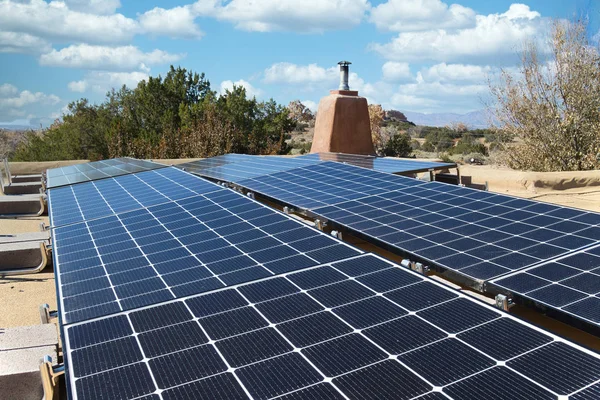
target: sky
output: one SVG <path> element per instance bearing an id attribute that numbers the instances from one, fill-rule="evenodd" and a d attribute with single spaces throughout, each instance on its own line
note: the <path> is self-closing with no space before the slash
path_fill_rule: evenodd
<path id="1" fill-rule="evenodd" d="M 600 40 L 600 0 L 529 0 L 522 3 L 500 0 L 461 0 L 455 3 L 436 0 L 240 0 L 168 1 L 164 0 L 0 0 L 0 124 L 47 125 L 66 112 L 69 103 L 83 97 L 100 104 L 108 90 L 126 85 L 132 87 L 149 76 L 165 75 L 171 64 L 206 74 L 213 89 L 222 93 L 235 85 L 243 85 L 249 94 L 260 100 L 274 99 L 282 105 L 297 99 L 315 111 L 320 98 L 339 85 L 338 60 L 351 60 L 350 87 L 372 103 L 381 104 L 386 109 L 430 113 L 450 112 L 465 113 L 484 108 L 489 93 L 488 78 L 493 80 L 501 68 L 516 68 L 519 50 L 526 40 L 536 41 L 544 48 L 552 19 L 572 19 L 584 15 L 590 19 L 590 35 Z"/>

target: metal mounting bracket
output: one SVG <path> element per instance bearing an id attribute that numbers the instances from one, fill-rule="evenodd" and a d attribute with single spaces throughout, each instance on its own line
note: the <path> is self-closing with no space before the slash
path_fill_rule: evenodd
<path id="1" fill-rule="evenodd" d="M 54 400 L 58 399 L 58 390 L 56 390 L 58 383 L 58 378 L 65 373 L 65 369 L 64 365 L 60 365 L 54 366 L 52 363 L 52 357 L 46 354 L 40 361 L 40 372 L 44 394 L 44 400 Z"/>
<path id="2" fill-rule="evenodd" d="M 515 305 L 512 298 L 510 298 L 506 295 L 502 294 L 496 294 L 495 299 L 496 307 L 505 311 L 508 311 Z"/>
<path id="3" fill-rule="evenodd" d="M 331 236 L 335 237 L 341 240 L 343 240 L 342 236 L 342 232 L 341 231 L 333 230 L 330 232 Z"/>
<path id="4" fill-rule="evenodd" d="M 429 271 L 429 267 L 426 266 L 419 262 L 415 262 L 411 264 L 411 269 L 424 275 L 428 273 Z"/>
<path id="5" fill-rule="evenodd" d="M 47 304 L 43 304 L 39 306 L 39 311 L 41 324 L 47 324 L 51 322 L 51 320 L 52 320 L 58 317 L 58 312 L 56 311 L 51 311 L 49 305 Z"/>
<path id="6" fill-rule="evenodd" d="M 12 183 L 12 178 L 9 167 L 8 159 L 6 158 L 3 159 L 5 172 L 7 177 L 8 183 L 10 186 Z"/>
<path id="7" fill-rule="evenodd" d="M 322 231 L 326 225 L 326 222 L 323 221 L 319 219 L 316 219 L 314 222 L 314 227 Z"/>

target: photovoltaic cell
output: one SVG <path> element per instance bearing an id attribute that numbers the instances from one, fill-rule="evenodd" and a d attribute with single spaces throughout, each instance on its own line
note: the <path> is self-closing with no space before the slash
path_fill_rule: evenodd
<path id="1" fill-rule="evenodd" d="M 148 199 L 140 199 L 137 210 L 118 212 L 106 201 L 113 215 L 54 228 L 53 235 L 55 270 L 57 275 L 63 323 L 70 323 L 186 296 L 357 255 L 359 251 L 293 219 L 270 209 L 240 194 L 174 169 L 141 173 L 182 175 L 200 183 L 188 186 L 195 192 L 181 193 L 176 196 L 166 188 L 170 202 L 146 207 Z M 86 199 L 78 198 L 84 209 L 93 208 Z M 173 183 L 183 181 L 178 177 L 173 177 Z M 145 180 L 134 175 L 126 178 Z M 52 217 L 58 214 L 53 207 Z"/>
<path id="2" fill-rule="evenodd" d="M 600 245 L 536 266 L 515 273 L 492 281 L 492 284 L 511 293 L 516 296 L 528 299 L 559 311 L 593 326 L 600 327 Z"/>
<path id="3" fill-rule="evenodd" d="M 139 172 L 153 170 L 168 167 L 165 165 L 149 161 L 125 157 L 80 164 L 47 170 L 46 174 L 47 178 L 46 188 L 51 188 L 98 180 L 123 175 Z"/>
<path id="4" fill-rule="evenodd" d="M 64 341 L 68 384 L 74 399 L 95 399 L 108 394 L 115 399 L 128 399 L 149 396 L 165 399 L 188 398 L 226 399 L 309 398 L 414 399 L 515 398 L 555 398 L 560 395 L 589 399 L 600 384 L 600 356 L 539 329 L 427 278 L 370 254 L 349 259 L 192 296 L 65 326 Z M 416 286 L 426 293 L 434 288 L 447 294 L 431 293 L 436 302 L 419 304 L 406 297 L 393 296 L 395 292 Z M 398 310 L 378 313 L 378 318 L 365 318 L 364 303 L 371 302 L 376 309 L 384 301 L 386 310 Z M 374 275 L 389 276 L 393 270 L 396 284 L 382 287 Z M 299 296 L 318 306 L 301 312 L 295 310 Z M 360 285 L 362 290 L 353 290 L 346 296 L 338 289 L 347 283 Z M 363 269 L 348 268 L 353 262 Z M 466 314 L 456 322 L 460 310 Z"/>

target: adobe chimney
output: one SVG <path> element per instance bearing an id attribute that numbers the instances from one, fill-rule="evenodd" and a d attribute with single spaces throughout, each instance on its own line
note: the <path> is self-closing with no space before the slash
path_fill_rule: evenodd
<path id="1" fill-rule="evenodd" d="M 352 91 L 349 87 L 349 61 L 340 61 L 340 84 L 338 90 L 331 90 L 329 95 L 320 100 L 315 126 L 315 131 L 311 148 L 311 153 L 328 152 L 375 155 L 372 141 L 367 99 L 358 96 L 358 91 Z"/>

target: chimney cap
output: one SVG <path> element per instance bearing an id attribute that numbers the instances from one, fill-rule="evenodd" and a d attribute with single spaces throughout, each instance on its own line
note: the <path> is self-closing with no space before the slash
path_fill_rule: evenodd
<path id="1" fill-rule="evenodd" d="M 350 61 L 341 61 L 337 63 L 339 64 L 337 65 L 343 66 L 347 66 L 353 63 L 349 62 Z"/>

